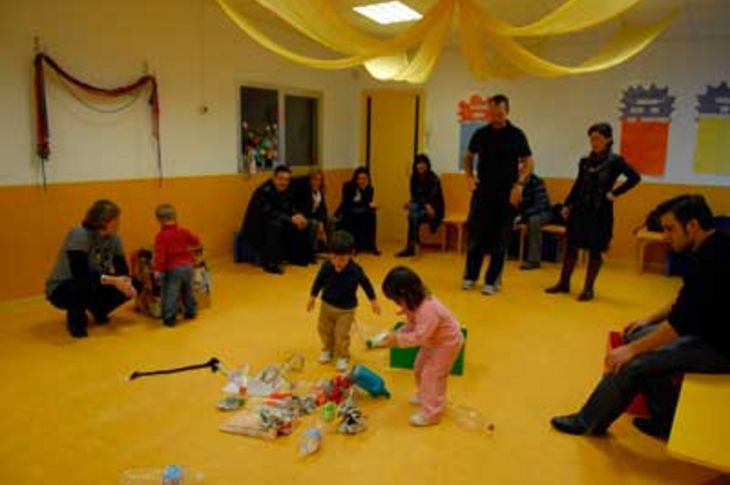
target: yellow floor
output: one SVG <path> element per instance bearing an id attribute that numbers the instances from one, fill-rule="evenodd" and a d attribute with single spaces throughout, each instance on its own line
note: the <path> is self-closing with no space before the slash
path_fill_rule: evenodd
<path id="1" fill-rule="evenodd" d="M 613 426 L 609 438 L 577 438 L 556 433 L 548 426 L 551 415 L 576 410 L 600 375 L 607 331 L 668 301 L 680 282 L 655 274 L 638 275 L 634 269 L 609 262 L 597 285 L 597 300 L 586 305 L 566 296 L 546 296 L 541 289 L 556 280 L 558 269 L 554 264 L 534 272 L 520 272 L 512 261 L 506 270 L 504 291 L 493 298 L 459 290 L 462 257 L 430 251 L 412 263 L 436 295 L 450 307 L 469 330 L 465 376 L 450 378 L 450 400 L 479 409 L 497 425 L 494 436 L 484 436 L 464 429 L 447 417 L 439 426 L 416 430 L 407 424 L 412 383 L 410 371 L 388 369 L 386 351 L 365 351 L 357 338 L 353 340 L 353 357 L 382 374 L 394 396 L 390 401 L 362 399 L 362 406 L 369 419 L 369 430 L 355 438 L 326 433 L 320 453 L 304 463 L 295 456 L 299 433 L 270 442 L 220 433 L 217 426 L 228 416 L 215 409 L 224 377 L 204 371 L 126 381 L 131 371 L 202 362 L 215 355 L 229 366 L 245 362 L 258 367 L 300 350 L 307 358 L 306 378 L 327 375 L 327 370 L 313 362 L 317 354 L 316 314 L 303 311 L 316 268 L 289 268 L 285 277 L 270 276 L 249 265 L 214 264 L 214 305 L 196 321 L 170 329 L 125 309 L 114 314 L 109 327 L 91 328 L 88 340 L 72 340 L 65 334 L 63 315 L 37 299 L 2 304 L 0 381 L 4 388 L 0 405 L 0 484 L 116 484 L 123 469 L 177 463 L 203 471 L 209 484 L 366 483 L 621 484 L 718 483 L 718 472 L 671 458 L 663 443 L 639 434 L 624 417 Z M 358 258 L 377 287 L 396 258 L 364 256 Z M 359 319 L 374 328 L 384 328 L 396 320 L 394 305 L 383 301 L 384 315 L 375 319 L 366 305 L 360 306 Z M 578 269 L 573 286 L 579 287 L 585 267 Z"/>

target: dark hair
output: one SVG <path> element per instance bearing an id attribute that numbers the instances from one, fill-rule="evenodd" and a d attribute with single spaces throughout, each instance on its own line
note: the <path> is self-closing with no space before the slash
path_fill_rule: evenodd
<path id="1" fill-rule="evenodd" d="M 355 243 L 353 236 L 346 231 L 338 230 L 333 233 L 330 248 L 333 254 L 337 255 L 350 254 L 354 253 Z"/>
<path id="2" fill-rule="evenodd" d="M 587 133 L 589 136 L 593 133 L 596 132 L 609 139 L 613 140 L 613 132 L 612 128 L 610 124 L 606 122 L 598 122 L 593 124 L 588 128 Z"/>
<path id="3" fill-rule="evenodd" d="M 94 203 L 88 210 L 82 224 L 86 229 L 97 231 L 103 228 L 113 220 L 119 217 L 121 210 L 113 201 L 102 199 L 94 202 Z"/>
<path id="4" fill-rule="evenodd" d="M 666 200 L 660 203 L 652 210 L 648 214 L 645 221 L 645 225 L 647 230 L 655 232 L 662 232 L 660 217 L 666 213 L 675 205 L 680 201 L 692 196 L 688 194 L 684 194 Z"/>
<path id="5" fill-rule="evenodd" d="M 502 94 L 498 94 L 489 98 L 489 102 L 495 104 L 504 104 L 508 112 L 510 108 L 508 96 Z"/>
<path id="6" fill-rule="evenodd" d="M 369 180 L 370 178 L 370 173 L 367 167 L 358 167 L 353 173 L 353 175 L 351 181 L 355 184 L 359 175 L 365 173 L 368 177 Z"/>
<path id="7" fill-rule="evenodd" d="M 274 176 L 275 176 L 282 172 L 291 174 L 292 170 L 286 165 L 278 165 L 274 170 Z"/>
<path id="8" fill-rule="evenodd" d="M 420 278 L 413 270 L 404 266 L 399 266 L 390 270 L 386 276 L 382 284 L 382 290 L 386 297 L 398 303 L 402 303 L 411 311 L 416 310 L 429 294 L 428 289 L 425 287 Z"/>
<path id="9" fill-rule="evenodd" d="M 414 164 L 414 169 L 417 164 L 422 163 L 426 164 L 429 170 L 431 169 L 431 165 L 430 158 L 424 153 L 420 153 L 415 157 Z"/>
<path id="10" fill-rule="evenodd" d="M 325 179 L 324 172 L 321 168 L 317 167 L 314 167 L 309 170 L 308 175 L 308 179 L 312 179 L 311 178 L 316 175 L 320 175 L 322 179 L 322 182 L 320 190 L 324 193 L 325 185 Z"/>
<path id="11" fill-rule="evenodd" d="M 693 219 L 697 221 L 703 230 L 709 230 L 715 228 L 715 222 L 713 213 L 703 196 L 698 194 L 688 194 L 688 195 L 676 197 L 672 199 L 661 209 L 657 208 L 660 217 L 671 212 L 684 227 Z"/>

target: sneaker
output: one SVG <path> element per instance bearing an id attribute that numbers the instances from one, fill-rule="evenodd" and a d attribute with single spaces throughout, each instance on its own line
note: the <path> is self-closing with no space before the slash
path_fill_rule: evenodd
<path id="1" fill-rule="evenodd" d="M 410 396 L 408 402 L 413 405 L 420 405 L 421 403 L 420 399 L 417 393 L 414 393 L 414 394 Z"/>
<path id="2" fill-rule="evenodd" d="M 527 261 L 520 265 L 520 270 L 528 270 L 539 269 L 541 266 L 540 262 L 534 261 Z"/>
<path id="3" fill-rule="evenodd" d="M 350 363 L 348 358 L 343 357 L 337 359 L 336 366 L 335 365 L 336 370 L 340 372 L 344 372 L 348 370 L 350 366 Z"/>
<path id="4" fill-rule="evenodd" d="M 423 414 L 419 413 L 414 413 L 410 415 L 409 420 L 410 424 L 417 427 L 421 427 L 428 426 L 436 424 L 436 422 L 429 421 Z"/>
<path id="5" fill-rule="evenodd" d="M 318 362 L 321 364 L 325 364 L 330 362 L 332 358 L 332 353 L 329 351 L 322 351 L 318 358 Z"/>
<path id="6" fill-rule="evenodd" d="M 487 284 L 485 283 L 482 288 L 480 292 L 484 295 L 493 295 L 497 293 L 500 289 L 499 285 L 495 284 Z"/>
<path id="7" fill-rule="evenodd" d="M 464 279 L 461 286 L 462 290 L 469 290 L 473 288 L 474 288 L 475 284 L 474 280 Z"/>

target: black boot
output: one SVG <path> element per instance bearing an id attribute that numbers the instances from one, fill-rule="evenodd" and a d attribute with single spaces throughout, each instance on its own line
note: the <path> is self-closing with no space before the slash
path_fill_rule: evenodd
<path id="1" fill-rule="evenodd" d="M 560 279 L 556 285 L 546 288 L 545 292 L 550 294 L 561 293 L 570 293 L 570 280 L 577 261 L 578 252 L 576 248 L 575 250 L 568 250 L 565 257 L 561 271 Z"/>
<path id="2" fill-rule="evenodd" d="M 594 297 L 594 284 L 602 265 L 602 259 L 600 253 L 596 253 L 592 252 L 589 260 L 584 288 L 580 295 L 578 297 L 578 301 L 584 302 L 592 300 Z"/>

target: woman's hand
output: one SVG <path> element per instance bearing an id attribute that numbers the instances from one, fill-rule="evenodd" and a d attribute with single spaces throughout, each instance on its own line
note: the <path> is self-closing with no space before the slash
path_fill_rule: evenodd
<path id="1" fill-rule="evenodd" d="M 512 188 L 510 193 L 509 200 L 510 204 L 515 207 L 518 207 L 520 203 L 522 198 L 522 194 L 523 186 L 519 184 L 515 184 Z"/>
<path id="2" fill-rule="evenodd" d="M 476 188 L 478 184 L 474 176 L 472 175 L 467 175 L 467 185 L 470 192 L 473 192 Z"/>
<path id="3" fill-rule="evenodd" d="M 614 195 L 612 191 L 610 191 L 606 194 L 606 198 L 610 201 L 614 201 L 616 200 L 616 196 Z"/>
<path id="4" fill-rule="evenodd" d="M 436 215 L 435 210 L 430 204 L 426 204 L 425 206 L 426 214 L 429 219 L 433 219 L 435 216 Z"/>
<path id="5" fill-rule="evenodd" d="M 137 292 L 132 283 L 132 279 L 128 276 L 105 276 L 105 281 L 106 281 L 117 289 L 128 298 L 133 298 L 137 296 Z"/>

